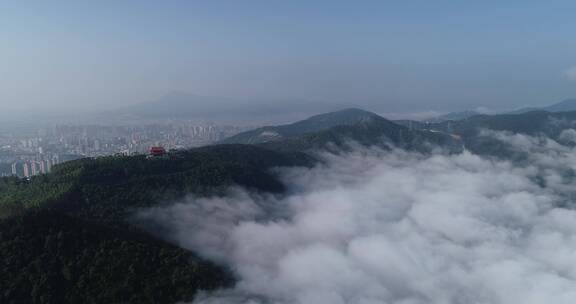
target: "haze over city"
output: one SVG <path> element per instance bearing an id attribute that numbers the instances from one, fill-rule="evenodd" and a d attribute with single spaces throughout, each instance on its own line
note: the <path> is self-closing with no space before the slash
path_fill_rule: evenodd
<path id="1" fill-rule="evenodd" d="M 483 108 L 499 111 L 529 106 L 543 106 L 576 96 L 576 41 L 573 37 L 575 3 L 571 1 L 490 1 L 459 3 L 454 1 L 170 1 L 66 1 L 26 3 L 19 1 L 3 1 L 0 5 L 0 85 L 0 104 L 4 113 L 69 113 L 111 110 L 124 106 L 155 100 L 173 92 L 186 92 L 191 94 L 284 102 L 292 100 L 353 105 L 382 113 L 446 112 Z"/>

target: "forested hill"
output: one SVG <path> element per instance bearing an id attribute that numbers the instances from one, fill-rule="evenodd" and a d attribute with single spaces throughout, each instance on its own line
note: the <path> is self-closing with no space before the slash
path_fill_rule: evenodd
<path id="1" fill-rule="evenodd" d="M 477 154 L 494 156 L 508 159 L 517 157 L 520 155 L 513 155 L 514 151 L 510 150 L 506 144 L 490 136 L 485 134 L 485 130 L 499 131 L 532 136 L 543 136 L 549 138 L 567 145 L 574 145 L 571 139 L 567 142 L 562 135 L 566 129 L 576 129 L 576 111 L 563 112 L 532 111 L 523 113 L 513 114 L 485 115 L 476 115 L 465 119 L 454 121 L 448 121 L 437 123 L 426 123 L 410 121 L 405 121 L 397 122 L 407 126 L 409 125 L 416 129 L 431 130 L 458 135 L 467 149 Z"/>
<path id="2" fill-rule="evenodd" d="M 430 129 L 459 135 L 464 138 L 471 138 L 478 135 L 481 130 L 505 131 L 514 133 L 530 135 L 537 135 L 541 134 L 549 137 L 556 138 L 564 129 L 576 127 L 576 111 L 560 112 L 551 112 L 539 110 L 521 113 L 492 115 L 480 114 L 458 120 L 438 122 L 424 122 L 405 120 L 395 122 L 404 126 L 410 126 L 415 129 Z"/>
<path id="3" fill-rule="evenodd" d="M 312 165 L 317 161 L 309 151 L 334 148 L 343 150 L 350 141 L 369 146 L 375 145 L 385 147 L 392 145 L 411 150 L 424 152 L 438 146 L 450 149 L 460 147 L 458 141 L 448 134 L 411 129 L 391 122 L 373 113 L 355 109 L 341 111 L 315 116 L 303 121 L 274 129 L 282 134 L 282 138 L 269 141 L 252 140 L 250 132 L 224 144 L 169 153 L 167 157 L 150 159 L 144 156 L 118 156 L 76 160 L 56 166 L 51 174 L 38 176 L 28 180 L 13 178 L 0 179 L 0 282 L 0 303 L 170 303 L 190 300 L 200 290 L 228 286 L 234 281 L 229 271 L 150 235 L 129 219 L 140 209 L 171 203 L 189 194 L 204 196 L 224 194 L 229 187 L 235 185 L 261 192 L 281 193 L 286 189 L 270 168 Z M 233 142 L 243 137 L 256 144 L 238 144 Z"/>
<path id="4" fill-rule="evenodd" d="M 167 159 L 148 159 L 144 156 L 124 157 L 118 156 L 93 159 L 88 158 L 66 163 L 55 168 L 53 174 L 37 176 L 30 181 L 13 178 L 0 179 L 0 216 L 4 217 L 31 207 L 51 208 L 64 211 L 69 214 L 117 225 L 135 208 L 148 207 L 157 204 L 159 200 L 165 201 L 189 193 L 201 195 L 217 194 L 228 186 L 234 184 L 263 191 L 278 192 L 283 191 L 283 185 L 268 172 L 270 167 L 305 165 L 312 163 L 312 158 L 302 153 L 283 153 L 248 145 L 219 145 L 172 153 Z"/>
<path id="5" fill-rule="evenodd" d="M 483 115 L 478 115 L 462 120 L 432 124 L 431 128 L 439 130 L 454 132 L 464 137 L 469 138 L 477 135 L 481 129 L 486 129 L 501 131 L 505 131 L 522 134 L 533 135 L 541 134 L 555 138 L 565 129 L 574 127 L 576 124 L 576 111 L 568 112 L 560 112 L 554 113 L 543 111 L 533 111 L 525 113 L 515 114 Z"/>
<path id="6" fill-rule="evenodd" d="M 0 277 L 0 303 L 172 303 L 191 299 L 198 290 L 227 286 L 233 281 L 227 270 L 197 257 L 194 254 L 147 235 L 127 220 L 138 209 L 173 201 L 187 194 L 210 195 L 221 193 L 230 185 L 239 185 L 259 191 L 282 192 L 283 186 L 269 170 L 273 167 L 311 165 L 312 159 L 306 155 L 298 153 L 283 153 L 246 145 L 228 145 L 200 148 L 171 154 L 168 159 L 147 159 L 143 156 L 129 157 L 111 157 L 77 160 L 57 166 L 52 174 L 35 177 L 30 181 L 13 178 L 0 179 Z"/>
<path id="7" fill-rule="evenodd" d="M 137 232 L 124 229 L 115 229 L 60 212 L 47 210 L 31 210 L 25 214 L 0 221 L 0 303 L 174 303 L 178 301 L 191 300 L 199 290 L 209 290 L 233 285 L 233 277 L 226 270 L 187 251 Z"/>
<path id="8" fill-rule="evenodd" d="M 338 126 L 354 125 L 361 123 L 369 123 L 370 121 L 379 120 L 385 121 L 389 128 L 393 129 L 397 127 L 394 123 L 388 121 L 373 113 L 353 108 L 333 112 L 316 115 L 304 120 L 285 125 L 275 126 L 268 126 L 244 132 L 223 140 L 222 143 L 259 144 L 274 141 L 280 141 L 322 131 Z"/>
<path id="9" fill-rule="evenodd" d="M 388 120 L 376 114 L 366 111 L 353 108 L 314 116 L 304 120 L 286 125 L 264 127 L 238 134 L 222 141 L 223 143 L 255 144 L 278 151 L 300 151 L 304 152 L 316 150 L 325 150 L 335 146 L 338 150 L 346 148 L 347 144 L 352 142 L 366 146 L 377 146 L 384 148 L 393 146 L 413 151 L 428 152 L 434 148 L 440 147 L 453 152 L 461 150 L 461 145 L 458 139 L 445 132 L 432 132 L 425 130 L 415 130 Z"/>

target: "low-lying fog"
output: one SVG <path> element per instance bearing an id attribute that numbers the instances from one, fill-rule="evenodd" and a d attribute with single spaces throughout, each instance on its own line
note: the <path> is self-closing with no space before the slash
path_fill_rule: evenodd
<path id="1" fill-rule="evenodd" d="M 190 198 L 166 208 L 148 210 L 138 215 L 143 219 L 164 227 L 168 233 L 166 237 L 177 244 L 230 267 L 235 271 L 239 280 L 235 289 L 200 295 L 196 303 L 358 304 L 381 303 L 397 304 L 452 303 L 573 303 L 576 298 L 576 212 L 570 208 L 575 191 L 576 150 L 548 139 L 493 132 L 495 137 L 531 155 L 522 163 L 486 159 L 469 153 L 426 156 L 399 151 L 388 152 L 363 148 L 343 155 L 322 155 L 326 162 L 311 169 L 301 168 L 278 169 L 283 181 L 289 186 L 290 192 L 281 198 L 248 192 L 243 189 L 231 189 L 228 196 L 215 198 Z"/>

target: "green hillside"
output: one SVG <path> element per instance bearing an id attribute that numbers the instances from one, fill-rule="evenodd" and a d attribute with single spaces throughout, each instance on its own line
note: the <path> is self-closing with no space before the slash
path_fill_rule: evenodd
<path id="1" fill-rule="evenodd" d="M 198 258 L 194 254 L 147 235 L 137 225 L 130 222 L 130 216 L 139 209 L 169 203 L 191 193 L 198 195 L 218 195 L 231 185 L 238 185 L 258 191 L 282 192 L 285 186 L 269 171 L 271 167 L 309 165 L 314 159 L 298 153 L 282 153 L 244 144 L 207 147 L 174 153 L 167 159 L 147 159 L 143 156 L 129 157 L 111 157 L 77 160 L 57 166 L 52 174 L 35 177 L 29 181 L 12 178 L 0 178 L 0 212 L 3 218 L 0 222 L 0 303 L 171 303 L 188 300 L 200 290 L 227 286 L 233 281 L 228 270 Z"/>
<path id="2" fill-rule="evenodd" d="M 0 282 L 0 303 L 171 303 L 184 300 L 191 300 L 198 290 L 208 290 L 231 285 L 234 279 L 227 271 L 182 249 L 139 233 L 125 230 L 113 229 L 58 212 L 43 210 L 35 210 L 24 215 L 0 221 Z"/>
<path id="3" fill-rule="evenodd" d="M 319 115 L 288 125 L 265 127 L 241 133 L 224 140 L 223 143 L 258 144 L 269 149 L 280 151 L 297 151 L 306 152 L 316 150 L 333 149 L 337 150 L 346 149 L 348 144 L 353 143 L 369 146 L 377 146 L 382 148 L 397 147 L 415 151 L 428 152 L 434 147 L 442 147 L 450 151 L 460 151 L 461 145 L 456 139 L 447 134 L 420 130 L 413 130 L 409 128 L 395 123 L 373 113 L 357 109 L 348 109 Z"/>
<path id="4" fill-rule="evenodd" d="M 274 141 L 280 141 L 305 135 L 326 130 L 333 127 L 350 125 L 354 125 L 360 123 L 365 123 L 376 120 L 385 120 L 374 113 L 358 109 L 351 108 L 335 112 L 327 113 L 313 116 L 307 119 L 286 125 L 276 126 L 268 126 L 244 132 L 223 140 L 222 143 L 256 144 Z M 388 122 L 391 128 L 394 123 Z"/>
<path id="5" fill-rule="evenodd" d="M 572 128 L 576 128 L 576 112 L 559 112 L 555 113 L 544 111 L 532 111 L 527 113 L 513 114 L 485 115 L 478 115 L 468 118 L 456 121 L 449 121 L 438 123 L 428 123 L 405 121 L 397 122 L 405 126 L 409 125 L 416 129 L 425 130 L 434 130 L 459 136 L 466 149 L 478 154 L 510 159 L 517 159 L 525 157 L 513 149 L 509 145 L 490 136 L 483 134 L 483 130 L 501 131 L 532 136 L 544 136 L 559 141 L 563 141 L 560 137 L 562 131 Z M 569 145 L 575 143 L 564 143 Z"/>

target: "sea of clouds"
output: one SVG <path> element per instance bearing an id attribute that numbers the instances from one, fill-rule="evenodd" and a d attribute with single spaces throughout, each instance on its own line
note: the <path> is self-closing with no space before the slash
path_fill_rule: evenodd
<path id="1" fill-rule="evenodd" d="M 163 227 L 169 239 L 181 246 L 230 267 L 238 275 L 236 288 L 199 295 L 196 304 L 226 303 L 331 304 L 518 303 L 576 303 L 576 212 L 570 208 L 575 188 L 576 150 L 549 139 L 497 132 L 489 134 L 531 155 L 521 163 L 483 158 L 467 152 L 455 155 L 422 155 L 399 151 L 382 151 L 375 149 L 361 149 L 341 155 L 325 154 L 323 163 L 313 168 L 278 169 L 279 174 L 291 191 L 283 197 L 251 193 L 239 188 L 230 189 L 229 196 L 204 198 L 190 197 L 169 207 L 152 209 L 140 213 L 140 218 Z M 572 130 L 564 132 L 569 140 L 576 133 Z"/>

